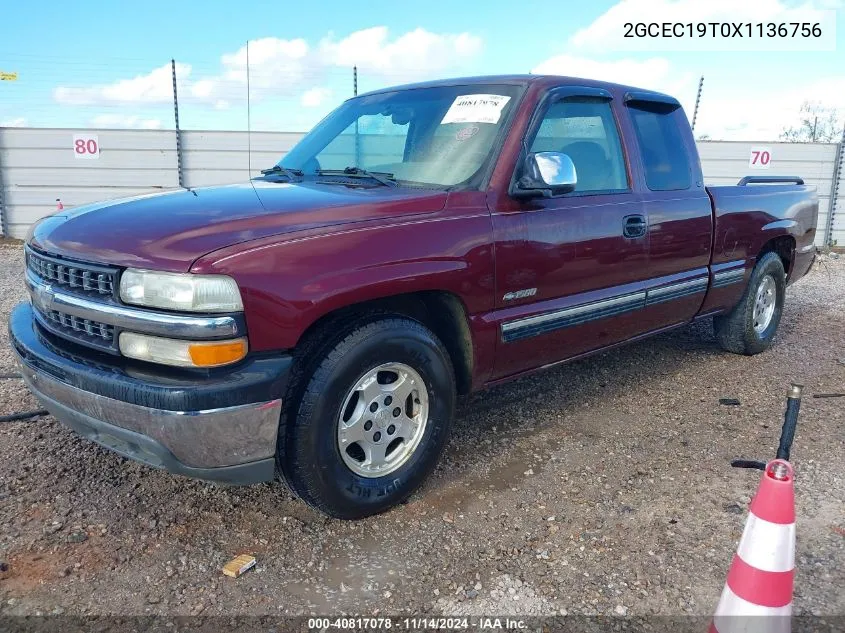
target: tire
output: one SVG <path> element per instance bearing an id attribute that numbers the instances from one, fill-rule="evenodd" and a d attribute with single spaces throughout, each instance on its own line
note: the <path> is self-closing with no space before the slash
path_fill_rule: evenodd
<path id="1" fill-rule="evenodd" d="M 435 467 L 447 442 L 455 405 L 456 391 L 453 367 L 447 350 L 434 334 L 418 322 L 398 316 L 374 316 L 370 321 L 349 324 L 318 351 L 301 378 L 300 395 L 294 397 L 286 416 L 288 421 L 280 430 L 277 457 L 282 474 L 292 490 L 311 506 L 335 518 L 359 519 L 385 511 L 407 499 L 423 482 Z M 396 415 L 398 400 L 402 400 L 402 414 Z M 396 393 L 397 402 L 386 400 L 390 393 Z M 349 444 L 349 437 L 366 436 Z M 381 457 L 380 451 L 392 451 Z"/>
<path id="2" fill-rule="evenodd" d="M 753 270 L 747 287 L 738 304 L 727 314 L 714 317 L 714 328 L 717 341 L 723 349 L 737 354 L 754 355 L 766 350 L 773 342 L 782 314 L 785 296 L 786 279 L 782 261 L 776 253 L 769 252 L 759 259 Z M 759 293 L 765 284 L 763 292 L 768 295 L 773 304 L 770 316 L 763 310 L 758 309 L 757 321 L 755 324 L 755 308 Z"/>

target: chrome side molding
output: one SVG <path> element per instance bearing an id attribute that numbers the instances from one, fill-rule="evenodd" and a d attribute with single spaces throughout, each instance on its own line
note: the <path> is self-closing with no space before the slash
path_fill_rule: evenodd
<path id="1" fill-rule="evenodd" d="M 572 326 L 642 308 L 645 306 L 646 292 L 642 291 L 626 295 L 575 306 L 503 323 L 501 327 L 503 342 L 510 342 L 542 334 L 559 329 Z"/>
<path id="2" fill-rule="evenodd" d="M 706 292 L 709 281 L 707 273 L 702 270 L 699 276 L 691 279 L 601 300 L 547 312 L 502 323 L 501 332 L 503 342 L 510 342 L 543 334 L 556 330 L 643 309 L 653 305 L 679 299 Z M 744 269 L 728 273 L 740 272 L 740 277 L 737 281 L 741 280 Z"/>
<path id="3" fill-rule="evenodd" d="M 745 274 L 745 268 L 737 268 L 739 269 L 734 269 L 718 272 L 713 275 L 713 279 L 712 288 L 718 288 L 722 287 L 743 281 Z"/>

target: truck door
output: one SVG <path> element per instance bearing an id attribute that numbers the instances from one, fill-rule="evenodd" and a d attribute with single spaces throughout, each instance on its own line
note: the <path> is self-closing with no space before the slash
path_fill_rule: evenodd
<path id="1" fill-rule="evenodd" d="M 649 267 L 650 280 L 646 306 L 641 315 L 643 324 L 651 331 L 689 321 L 696 315 L 702 304 L 707 289 L 712 237 L 712 220 L 711 202 L 703 186 L 700 164 L 688 121 L 679 103 L 671 97 L 651 92 L 628 92 L 624 99 L 633 132 L 636 154 L 641 160 L 641 181 L 638 186 L 649 221 Z"/>
<path id="2" fill-rule="evenodd" d="M 508 201 L 491 210 L 495 245 L 496 273 L 496 321 L 499 337 L 493 378 L 503 377 L 568 358 L 632 337 L 641 330 L 637 315 L 646 297 L 640 286 L 651 276 L 648 264 L 648 218 L 638 195 L 633 191 L 630 163 L 623 148 L 618 122 L 623 106 L 614 102 L 610 91 L 589 87 L 567 86 L 549 93 L 541 102 L 524 139 L 528 153 L 551 151 L 567 153 L 578 171 L 576 190 L 568 194 Z"/>

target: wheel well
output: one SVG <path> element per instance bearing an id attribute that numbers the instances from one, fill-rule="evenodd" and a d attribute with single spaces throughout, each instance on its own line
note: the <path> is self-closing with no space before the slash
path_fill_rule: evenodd
<path id="1" fill-rule="evenodd" d="M 787 278 L 790 276 L 795 253 L 796 243 L 795 239 L 791 236 L 785 235 L 770 240 L 764 244 L 759 253 L 757 258 L 758 260 L 768 252 L 774 252 L 779 256 L 782 262 Z"/>
<path id="2" fill-rule="evenodd" d="M 471 390 L 473 367 L 473 347 L 471 333 L 463 303 L 456 295 L 443 291 L 421 291 L 382 298 L 350 305 L 324 315 L 308 327 L 300 338 L 297 347 L 310 346 L 310 340 L 338 331 L 338 327 L 347 327 L 365 318 L 380 314 L 398 314 L 415 320 L 426 326 L 442 341 L 450 356 L 455 372 L 457 393 L 464 395 Z"/>

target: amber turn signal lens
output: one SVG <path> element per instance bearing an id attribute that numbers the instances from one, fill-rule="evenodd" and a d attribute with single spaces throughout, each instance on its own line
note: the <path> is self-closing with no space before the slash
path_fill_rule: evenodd
<path id="1" fill-rule="evenodd" d="M 201 367 L 214 367 L 233 363 L 238 361 L 245 357 L 248 351 L 248 347 L 246 339 L 240 339 L 232 341 L 194 343 L 189 344 L 188 350 L 194 366 Z"/>
<path id="2" fill-rule="evenodd" d="M 246 338 L 230 340 L 203 342 L 179 340 L 152 336 L 130 332 L 120 332 L 119 347 L 122 354 L 127 357 L 150 362 L 183 367 L 214 367 L 237 362 L 246 356 L 248 349 L 248 342 Z"/>

